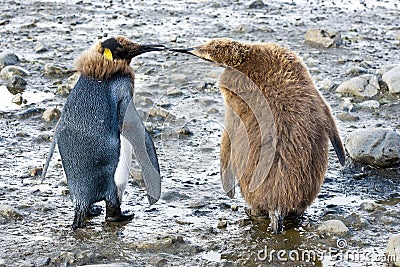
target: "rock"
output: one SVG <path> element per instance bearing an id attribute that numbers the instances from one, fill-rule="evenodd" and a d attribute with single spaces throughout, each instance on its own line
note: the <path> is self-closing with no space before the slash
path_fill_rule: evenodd
<path id="1" fill-rule="evenodd" d="M 398 235 L 393 235 L 389 238 L 387 246 L 387 261 L 395 266 L 400 266 L 400 234 L 396 234 Z"/>
<path id="2" fill-rule="evenodd" d="M 396 35 L 395 33 L 395 39 L 399 41 L 400 41 L 400 31 L 397 31 Z"/>
<path id="3" fill-rule="evenodd" d="M 324 222 L 318 227 L 318 232 L 322 234 L 331 235 L 344 235 L 348 234 L 349 230 L 345 224 L 342 221 L 338 220 L 328 220 Z"/>
<path id="4" fill-rule="evenodd" d="M 400 66 L 397 66 L 388 71 L 383 74 L 382 79 L 388 86 L 389 90 L 389 93 L 394 94 L 400 93 Z"/>
<path id="5" fill-rule="evenodd" d="M 368 73 L 367 69 L 366 69 L 362 67 L 359 67 L 355 66 L 353 67 L 347 71 L 347 74 L 352 76 L 356 76 L 364 74 L 367 74 Z"/>
<path id="6" fill-rule="evenodd" d="M 10 65 L 3 68 L 0 73 L 0 77 L 5 79 L 9 79 L 14 76 L 17 75 L 24 77 L 29 76 L 30 74 L 27 70 L 21 67 L 13 65 Z"/>
<path id="7" fill-rule="evenodd" d="M 49 49 L 44 45 L 45 44 L 39 43 L 35 46 L 34 50 L 36 53 L 40 53 L 47 52 Z"/>
<path id="8" fill-rule="evenodd" d="M 377 72 L 378 75 L 382 75 L 387 72 L 396 67 L 400 65 L 392 64 L 386 64 L 388 65 L 383 65 Z"/>
<path id="9" fill-rule="evenodd" d="M 171 237 L 167 236 L 169 237 L 164 237 L 154 242 L 148 243 L 138 244 L 136 247 L 137 249 L 142 250 L 154 250 L 158 251 L 160 250 L 164 250 L 171 247 L 172 245 L 177 244 L 182 244 L 185 242 L 182 236 L 173 236 Z"/>
<path id="10" fill-rule="evenodd" d="M 193 135 L 193 133 L 189 128 L 187 125 L 185 125 L 183 126 L 177 130 L 177 132 L 180 136 L 185 135 L 183 136 L 188 136 Z"/>
<path id="11" fill-rule="evenodd" d="M 19 59 L 15 54 L 8 52 L 3 52 L 1 53 L 0 54 L 0 69 L 4 68 L 5 66 L 14 65 L 18 64 L 19 63 Z"/>
<path id="12" fill-rule="evenodd" d="M 379 87 L 380 89 L 378 80 L 376 76 L 371 74 L 366 74 L 351 79 L 344 82 L 336 89 L 336 92 L 342 94 L 342 95 L 347 94 L 353 95 L 356 96 L 363 98 L 368 98 L 376 96 L 378 93 Z"/>
<path id="13" fill-rule="evenodd" d="M 368 212 L 372 212 L 380 210 L 385 210 L 385 208 L 381 205 L 374 202 L 364 202 L 360 204 L 360 209 Z"/>
<path id="14" fill-rule="evenodd" d="M 379 167 L 390 167 L 400 163 L 400 134 L 390 129 L 380 128 L 368 128 L 364 129 L 357 129 L 349 134 L 346 140 L 346 148 L 349 154 L 352 159 L 363 164 Z"/>
<path id="15" fill-rule="evenodd" d="M 177 96 L 181 96 L 183 94 L 181 90 L 178 88 L 173 88 L 169 90 L 166 93 L 167 96 L 173 96 L 173 97 Z"/>
<path id="16" fill-rule="evenodd" d="M 0 216 L 1 216 L 8 220 L 14 220 L 12 221 L 18 220 L 22 220 L 23 217 L 21 213 L 14 208 L 10 206 L 6 205 L 0 205 Z"/>
<path id="17" fill-rule="evenodd" d="M 357 108 L 365 110 L 374 110 L 379 108 L 380 107 L 380 103 L 378 101 L 374 100 L 369 100 L 362 102 L 358 104 L 357 103 Z"/>
<path id="18" fill-rule="evenodd" d="M 338 114 L 335 116 L 339 119 L 344 122 L 353 122 L 358 121 L 360 120 L 359 116 L 351 114 L 352 113 L 347 112 L 343 112 Z"/>
<path id="19" fill-rule="evenodd" d="M 188 81 L 187 75 L 179 73 L 175 73 L 175 74 L 170 75 L 170 78 L 175 82 L 180 83 L 184 83 Z"/>
<path id="20" fill-rule="evenodd" d="M 174 118 L 174 114 L 173 116 L 170 112 L 163 108 L 159 107 L 155 107 L 155 108 L 150 109 L 149 114 L 149 116 L 156 117 L 161 117 L 165 119 L 169 117 L 172 118 Z"/>
<path id="21" fill-rule="evenodd" d="M 321 85 L 321 89 L 325 90 L 326 91 L 333 91 L 337 88 L 337 84 L 333 82 L 333 81 L 329 79 L 326 79 L 322 81 Z"/>
<path id="22" fill-rule="evenodd" d="M 63 84 L 59 85 L 56 91 L 56 93 L 57 95 L 68 96 L 78 80 L 80 76 L 81 75 L 77 72 L 75 73 L 69 77 L 68 78 Z"/>
<path id="23" fill-rule="evenodd" d="M 16 117 L 20 119 L 27 119 L 37 115 L 41 114 L 46 110 L 43 108 L 33 107 L 35 108 L 30 108 L 26 110 L 16 113 Z"/>
<path id="24" fill-rule="evenodd" d="M 234 30 L 234 32 L 239 33 L 248 33 L 252 31 L 252 28 L 249 26 L 245 24 L 241 24 L 237 26 Z"/>
<path id="25" fill-rule="evenodd" d="M 23 100 L 22 94 L 18 93 L 20 94 L 15 95 L 12 99 L 12 103 L 16 104 L 17 105 L 22 105 L 20 104 L 24 103 L 24 98 Z"/>
<path id="26" fill-rule="evenodd" d="M 341 36 L 340 32 L 326 31 L 328 30 L 318 29 L 308 29 L 305 36 L 305 41 L 313 45 L 322 46 L 327 48 L 330 47 L 335 47 L 339 46 L 342 42 Z"/>
<path id="27" fill-rule="evenodd" d="M 47 63 L 44 67 L 44 75 L 49 78 L 60 78 L 71 73 L 72 72 L 68 69 L 58 66 L 55 65 L 51 63 Z"/>
<path id="28" fill-rule="evenodd" d="M 41 175 L 43 171 L 43 168 L 41 167 L 36 167 L 34 168 L 29 170 L 29 173 L 31 177 L 35 177 Z"/>
<path id="29" fill-rule="evenodd" d="M 257 9 L 264 8 L 266 6 L 264 2 L 260 0 L 257 0 L 253 2 L 249 5 L 250 10 L 251 9 Z"/>
<path id="30" fill-rule="evenodd" d="M 43 112 L 42 119 L 45 121 L 49 122 L 53 120 L 57 120 L 59 119 L 61 115 L 61 111 L 57 108 L 48 108 Z"/>
<path id="31" fill-rule="evenodd" d="M 226 220 L 223 220 L 219 221 L 219 222 L 217 226 L 217 228 L 226 228 L 227 226 L 227 221 Z"/>
<path id="32" fill-rule="evenodd" d="M 22 77 L 18 75 L 14 75 L 16 76 L 12 76 L 7 82 L 6 86 L 10 93 L 14 95 L 24 92 L 24 89 L 25 91 L 27 85 L 27 81 Z"/>

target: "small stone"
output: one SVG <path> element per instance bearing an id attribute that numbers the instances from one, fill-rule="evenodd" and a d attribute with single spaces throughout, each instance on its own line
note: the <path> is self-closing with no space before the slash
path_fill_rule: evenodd
<path id="1" fill-rule="evenodd" d="M 193 135 L 193 133 L 189 128 L 187 125 L 185 125 L 179 129 L 178 132 L 179 135 L 183 135 L 188 136 Z"/>
<path id="2" fill-rule="evenodd" d="M 80 76 L 81 75 L 77 72 L 72 75 L 62 84 L 58 86 L 56 93 L 57 95 L 68 96 L 78 80 Z"/>
<path id="3" fill-rule="evenodd" d="M 236 205 L 232 205 L 231 208 L 232 211 L 238 211 L 238 206 Z"/>
<path id="4" fill-rule="evenodd" d="M 338 85 L 331 80 L 330 79 L 326 79 L 322 81 L 321 85 L 321 89 L 325 90 L 326 91 L 330 92 L 334 91 L 337 87 Z"/>
<path id="5" fill-rule="evenodd" d="M 49 78 L 60 78 L 65 76 L 71 73 L 72 72 L 68 69 L 58 66 L 55 65 L 51 63 L 47 63 L 44 67 L 44 75 Z"/>
<path id="6" fill-rule="evenodd" d="M 204 207 L 208 205 L 208 203 L 204 201 L 194 201 L 190 203 L 189 206 L 191 208 L 200 208 Z"/>
<path id="7" fill-rule="evenodd" d="M 366 69 L 362 67 L 359 67 L 355 66 L 353 67 L 347 71 L 347 74 L 353 76 L 358 76 L 363 74 L 367 74 L 368 73 L 367 69 Z"/>
<path id="8" fill-rule="evenodd" d="M 219 222 L 217 226 L 219 228 L 226 228 L 227 226 L 227 221 L 226 220 L 223 220 L 219 221 Z"/>
<path id="9" fill-rule="evenodd" d="M 397 66 L 388 71 L 383 74 L 382 79 L 388 86 L 389 90 L 389 93 L 394 94 L 400 93 L 400 66 Z"/>
<path id="10" fill-rule="evenodd" d="M 163 108 L 159 107 L 155 107 L 155 108 L 150 109 L 149 114 L 149 116 L 156 117 L 161 117 L 165 119 L 171 117 L 169 118 L 174 118 L 175 116 L 170 113 L 170 112 Z"/>
<path id="11" fill-rule="evenodd" d="M 175 35 L 170 38 L 170 42 L 177 42 L 178 37 L 179 36 Z"/>
<path id="12" fill-rule="evenodd" d="M 36 167 L 34 168 L 30 170 L 29 169 L 29 173 L 31 177 L 35 177 L 41 175 L 43 171 L 43 168 L 41 167 Z"/>
<path id="13" fill-rule="evenodd" d="M 399 41 L 400 41 L 400 31 L 397 31 L 396 35 L 395 33 L 395 39 Z"/>
<path id="14" fill-rule="evenodd" d="M 400 266 L 400 234 L 396 234 L 398 235 L 393 235 L 389 238 L 387 246 L 387 261 L 395 266 Z"/>
<path id="15" fill-rule="evenodd" d="M 336 92 L 344 95 L 347 94 L 352 95 L 363 98 L 373 97 L 377 95 L 380 88 L 378 80 L 376 76 L 371 74 L 366 74 L 359 76 L 346 81 L 341 84 L 336 90 Z"/>
<path id="16" fill-rule="evenodd" d="M 338 114 L 335 116 L 339 119 L 344 122 L 353 122 L 358 121 L 360 120 L 359 116 L 351 114 L 352 113 L 347 112 L 343 112 Z"/>
<path id="17" fill-rule="evenodd" d="M 252 27 L 249 26 L 244 24 L 241 24 L 237 26 L 234 30 L 234 32 L 239 33 L 248 33 L 252 31 Z"/>
<path id="18" fill-rule="evenodd" d="M 372 212 L 380 210 L 384 210 L 385 208 L 378 204 L 373 202 L 363 202 L 362 204 L 361 202 L 360 209 L 364 210 L 368 212 Z"/>
<path id="19" fill-rule="evenodd" d="M 15 95 L 12 99 L 12 103 L 17 104 L 15 105 L 20 105 L 24 103 L 24 98 L 23 100 L 22 94 L 18 93 L 20 94 Z"/>
<path id="20" fill-rule="evenodd" d="M 264 2 L 260 0 L 257 0 L 253 2 L 249 5 L 250 10 L 251 9 L 260 9 L 265 7 L 266 6 Z"/>
<path id="21" fill-rule="evenodd" d="M 10 93 L 14 95 L 21 93 L 25 91 L 27 85 L 27 81 L 22 77 L 18 75 L 14 75 L 16 76 L 12 76 L 7 82 L 6 86 Z"/>
<path id="22" fill-rule="evenodd" d="M 188 80 L 187 75 L 179 73 L 174 74 L 170 75 L 170 77 L 174 82 L 183 83 L 187 82 Z"/>
<path id="23" fill-rule="evenodd" d="M 363 102 L 362 102 L 358 104 L 357 103 L 357 108 L 363 109 L 364 110 L 375 110 L 379 108 L 380 107 L 380 103 L 378 101 L 374 100 L 368 100 Z"/>
<path id="24" fill-rule="evenodd" d="M 13 65 L 11 65 L 4 67 L 0 72 L 0 77 L 5 79 L 9 79 L 16 75 L 18 75 L 24 77 L 29 76 L 30 74 L 27 70 L 21 67 Z"/>
<path id="25" fill-rule="evenodd" d="M 6 205 L 1 205 L 0 203 L 0 216 L 1 216 L 8 220 L 22 220 L 23 218 L 22 214 L 14 208 L 10 206 Z"/>
<path id="26" fill-rule="evenodd" d="M 4 52 L 0 53 L 0 69 L 4 68 L 6 66 L 19 64 L 19 60 L 18 56 L 13 53 L 7 52 Z"/>
<path id="27" fill-rule="evenodd" d="M 183 94 L 181 90 L 178 88 L 173 88 L 169 90 L 168 90 L 166 94 L 168 96 L 174 96 L 172 97 L 181 96 Z"/>
<path id="28" fill-rule="evenodd" d="M 36 53 L 40 53 L 47 52 L 49 49 L 44 45 L 45 44 L 39 43 L 35 46 L 34 50 Z"/>
<path id="29" fill-rule="evenodd" d="M 54 120 L 58 120 L 59 119 L 61 115 L 61 111 L 57 108 L 48 108 L 43 112 L 42 119 L 45 121 L 49 122 Z"/>
<path id="30" fill-rule="evenodd" d="M 400 134 L 391 129 L 379 128 L 366 128 L 364 129 L 357 129 L 349 134 L 346 140 L 346 149 L 353 160 L 363 164 L 379 167 L 390 167 L 400 163 Z"/>
<path id="31" fill-rule="evenodd" d="M 341 36 L 340 32 L 329 31 L 322 29 L 308 29 L 305 36 L 305 41 L 313 45 L 326 47 L 326 48 L 339 46 L 342 42 Z"/>
<path id="32" fill-rule="evenodd" d="M 348 234 L 349 230 L 345 224 L 342 221 L 338 220 L 328 220 L 324 222 L 318 227 L 318 232 L 322 234 L 331 235 L 344 235 Z"/>

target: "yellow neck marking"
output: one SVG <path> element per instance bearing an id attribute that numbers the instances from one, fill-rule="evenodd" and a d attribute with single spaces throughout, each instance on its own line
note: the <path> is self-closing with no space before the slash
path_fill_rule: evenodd
<path id="1" fill-rule="evenodd" d="M 113 59 L 112 53 L 110 49 L 106 48 L 105 47 L 103 54 L 104 57 L 108 60 L 112 61 Z"/>

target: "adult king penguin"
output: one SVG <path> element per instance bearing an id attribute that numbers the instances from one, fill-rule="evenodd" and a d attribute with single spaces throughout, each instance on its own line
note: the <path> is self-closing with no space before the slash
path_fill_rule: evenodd
<path id="1" fill-rule="evenodd" d="M 297 55 L 289 50 L 272 43 L 254 44 L 246 44 L 224 38 L 219 38 L 194 48 L 184 49 L 171 49 L 172 51 L 188 53 L 209 61 L 215 62 L 224 66 L 225 70 L 220 79 L 220 88 L 226 104 L 225 127 L 221 141 L 220 157 L 221 165 L 221 175 L 223 187 L 230 197 L 234 196 L 235 179 L 238 179 L 242 195 L 250 207 L 249 214 L 253 216 L 269 215 L 273 234 L 283 232 L 283 218 L 287 215 L 301 215 L 317 196 L 323 183 L 328 161 L 328 144 L 330 140 L 341 164 L 345 163 L 345 152 L 334 120 L 329 107 L 317 90 L 305 65 Z"/>
<path id="2" fill-rule="evenodd" d="M 123 221 L 131 219 L 133 215 L 124 215 L 121 210 L 122 197 L 129 178 L 129 166 L 133 150 L 143 173 L 149 203 L 154 204 L 159 198 L 161 190 L 161 183 L 159 166 L 154 144 L 149 134 L 146 130 L 133 104 L 134 73 L 130 65 L 132 58 L 146 52 L 163 50 L 164 46 L 156 45 L 143 45 L 132 42 L 123 36 L 119 36 L 97 43 L 79 57 L 76 63 L 76 69 L 81 73 L 80 77 L 65 103 L 61 117 L 56 128 L 55 136 L 43 172 L 44 177 L 56 143 L 57 143 L 61 157 L 75 211 L 72 229 L 84 227 L 84 222 L 92 205 L 97 202 L 105 200 L 106 204 L 106 221 Z"/>

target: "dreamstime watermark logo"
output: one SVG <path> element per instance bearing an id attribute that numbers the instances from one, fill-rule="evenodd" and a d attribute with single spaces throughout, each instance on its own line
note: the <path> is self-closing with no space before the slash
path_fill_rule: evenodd
<path id="1" fill-rule="evenodd" d="M 352 249 L 348 249 L 348 245 L 346 239 L 338 239 L 337 242 L 336 247 L 330 247 L 326 249 L 297 249 L 287 250 L 283 249 L 279 250 L 272 249 L 267 246 L 257 252 L 257 258 L 259 261 L 274 262 L 321 262 L 325 260 L 336 262 L 370 263 L 395 262 L 394 256 L 386 256 L 383 252 L 379 253 L 378 251 L 358 248 Z"/>

